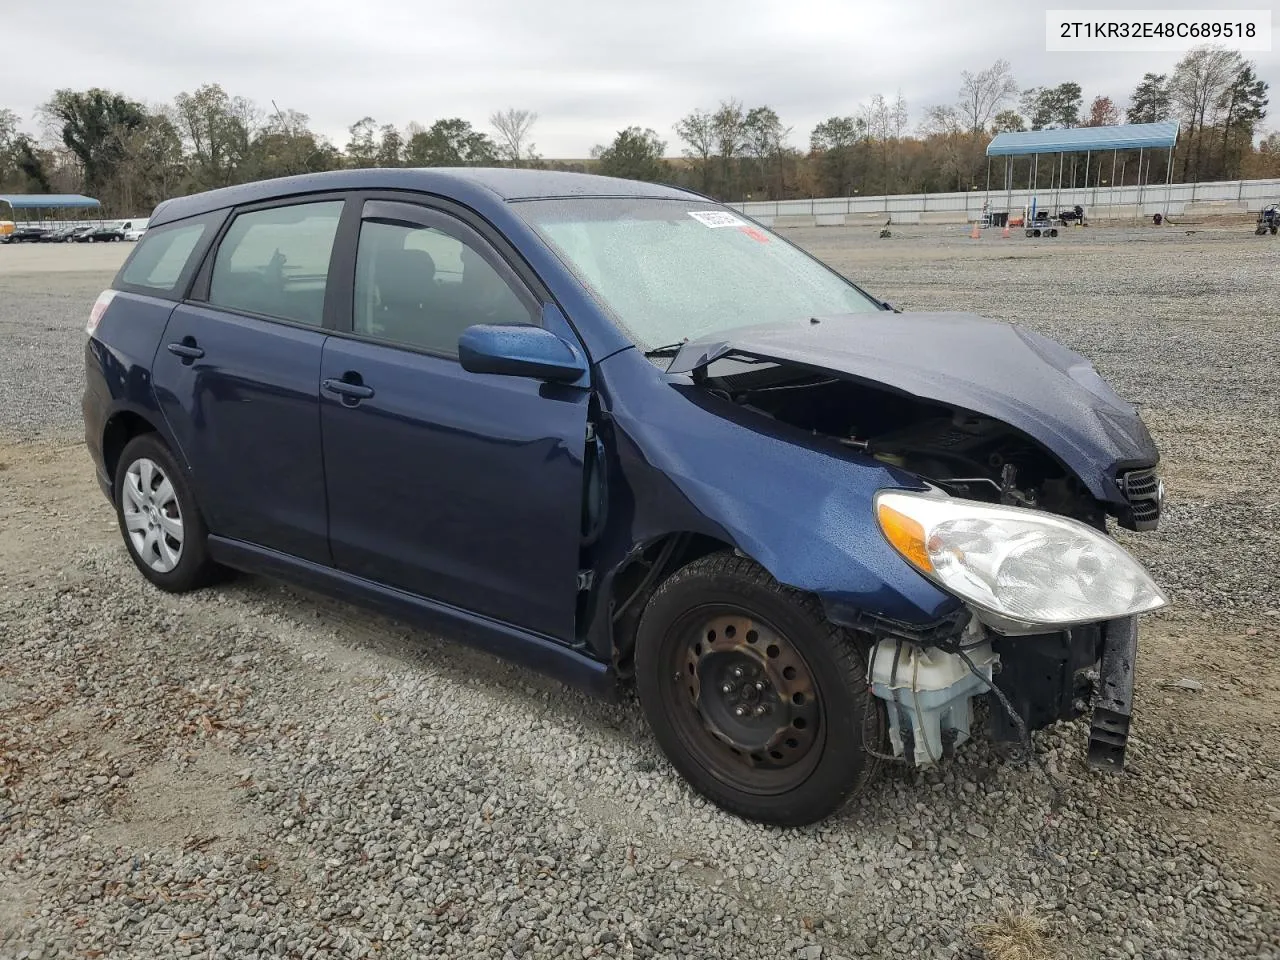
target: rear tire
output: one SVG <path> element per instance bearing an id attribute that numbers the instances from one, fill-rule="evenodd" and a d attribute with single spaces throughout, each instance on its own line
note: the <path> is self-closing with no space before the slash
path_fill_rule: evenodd
<path id="1" fill-rule="evenodd" d="M 662 583 L 643 612 L 636 643 L 636 681 L 641 702 L 659 745 L 675 768 L 703 796 L 737 816 L 781 826 L 800 826 L 824 819 L 868 785 L 880 766 L 867 745 L 883 753 L 885 722 L 882 706 L 867 691 L 865 660 L 854 635 L 825 621 L 821 605 L 813 598 L 780 585 L 757 564 L 727 551 L 693 561 Z"/>
<path id="2" fill-rule="evenodd" d="M 206 585 L 217 579 L 222 569 L 209 558 L 207 543 L 208 532 L 183 472 L 173 455 L 156 433 L 145 433 L 130 440 L 119 457 L 114 480 L 117 518 L 126 547 L 138 570 L 154 585 L 168 592 L 183 593 Z"/>

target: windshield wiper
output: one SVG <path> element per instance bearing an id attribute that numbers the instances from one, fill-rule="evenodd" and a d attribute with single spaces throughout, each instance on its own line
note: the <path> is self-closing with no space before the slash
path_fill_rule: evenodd
<path id="1" fill-rule="evenodd" d="M 644 352 L 644 356 L 647 358 L 670 356 L 674 357 L 688 342 L 688 337 L 682 340 L 674 343 L 653 348 Z"/>

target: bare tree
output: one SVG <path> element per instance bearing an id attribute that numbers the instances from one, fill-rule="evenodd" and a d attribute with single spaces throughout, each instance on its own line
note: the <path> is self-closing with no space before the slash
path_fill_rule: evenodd
<path id="1" fill-rule="evenodd" d="M 506 161 L 517 167 L 536 158 L 533 144 L 528 142 L 532 128 L 537 119 L 537 113 L 523 109 L 510 108 L 493 113 L 490 118 L 490 124 L 494 128 L 500 156 Z"/>
<path id="2" fill-rule="evenodd" d="M 1171 99 L 1187 128 L 1187 150 L 1183 157 L 1183 180 L 1190 178 L 1199 179 L 1203 162 L 1202 140 L 1205 127 L 1216 124 L 1224 95 L 1245 63 L 1239 52 L 1215 46 L 1200 46 L 1189 51 L 1177 65 L 1170 80 L 1168 89 Z"/>
<path id="3" fill-rule="evenodd" d="M 1004 60 L 997 60 L 991 67 L 975 74 L 968 71 L 963 71 L 958 112 L 972 134 L 979 134 L 985 131 L 997 112 L 1018 94 L 1018 87 L 1012 75 L 1010 64 Z"/>
<path id="4" fill-rule="evenodd" d="M 709 191 L 711 170 L 710 161 L 715 152 L 716 144 L 716 130 L 713 114 L 701 109 L 697 109 L 674 124 L 674 131 L 685 144 L 683 152 L 693 163 L 694 168 L 699 172 L 703 192 Z"/>
<path id="5" fill-rule="evenodd" d="M 918 129 L 924 138 L 950 136 L 960 133 L 962 129 L 962 118 L 955 107 L 941 105 L 928 107 Z"/>
<path id="6" fill-rule="evenodd" d="M 891 107 L 891 120 L 894 139 L 901 140 L 909 118 L 909 114 L 907 102 L 899 90 Z"/>

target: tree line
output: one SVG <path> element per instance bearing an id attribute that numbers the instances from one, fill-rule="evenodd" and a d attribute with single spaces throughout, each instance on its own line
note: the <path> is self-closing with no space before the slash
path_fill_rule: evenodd
<path id="1" fill-rule="evenodd" d="M 768 105 L 748 106 L 733 98 L 686 114 L 671 126 L 681 157 L 668 158 L 668 141 L 653 129 L 627 126 L 581 161 L 547 160 L 539 154 L 532 138 L 538 117 L 529 109 L 509 108 L 492 113 L 483 129 L 458 116 L 399 129 L 366 116 L 351 125 L 343 147 L 313 131 L 307 114 L 234 96 L 216 83 L 178 94 L 169 104 L 148 105 L 115 91 L 58 89 L 32 118 L 42 132 L 34 135 L 11 109 L 0 108 L 0 192 L 82 192 L 101 198 L 109 214 L 145 212 L 168 197 L 265 178 L 352 167 L 517 166 L 581 170 L 684 186 L 726 201 L 970 190 L 987 183 L 986 144 L 998 132 L 1178 119 L 1182 128 L 1172 167 L 1176 179 L 1184 181 L 1280 176 L 1280 135 L 1273 133 L 1257 142 L 1268 104 L 1268 86 L 1239 52 L 1216 47 L 1191 49 L 1167 74 L 1147 73 L 1136 83 L 1123 109 L 1112 97 L 1100 93 L 1085 106 L 1082 84 L 1070 80 L 1051 86 L 1020 88 L 1007 61 L 962 74 L 955 102 L 926 106 L 913 130 L 904 97 L 873 94 L 849 114 L 829 117 L 809 131 L 807 148 L 795 146 L 796 132 Z M 1114 175 L 1100 166 L 1073 170 L 1077 183 L 1097 184 Z M 1157 179 L 1125 161 L 1123 182 Z M 1013 171 L 1019 185 L 1029 161 Z"/>

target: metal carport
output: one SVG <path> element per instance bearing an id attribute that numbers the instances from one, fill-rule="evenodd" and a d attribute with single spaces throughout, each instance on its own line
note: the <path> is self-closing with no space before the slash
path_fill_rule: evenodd
<path id="1" fill-rule="evenodd" d="M 1071 189 L 1075 189 L 1077 156 L 1085 152 L 1085 188 L 1089 186 L 1093 153 L 1113 152 L 1111 183 L 1115 185 L 1115 167 L 1119 151 L 1137 149 L 1139 153 L 1138 172 L 1139 192 L 1144 185 L 1143 166 L 1145 160 L 1149 171 L 1148 151 L 1167 150 L 1166 189 L 1171 182 L 1172 161 L 1179 131 L 1177 120 L 1153 123 L 1092 127 L 1083 127 L 1000 133 L 987 146 L 988 165 L 986 194 L 989 202 L 991 183 L 991 157 L 1006 157 L 1005 186 L 1007 193 L 1006 207 L 1011 203 L 1013 184 L 1012 162 L 1014 157 L 1030 156 L 1035 158 L 1028 171 L 1028 191 L 1037 189 L 1040 154 L 1056 155 L 1056 163 L 1050 167 L 1049 184 L 1055 191 L 1055 207 L 1062 191 L 1067 153 L 1072 155 Z M 1102 184 L 1102 160 L 1098 164 L 1098 185 Z"/>
<path id="2" fill-rule="evenodd" d="M 38 211 L 99 209 L 101 205 L 99 200 L 87 196 L 70 194 L 0 194 L 0 211 L 6 204 L 11 211 L 24 210 L 34 210 Z"/>

